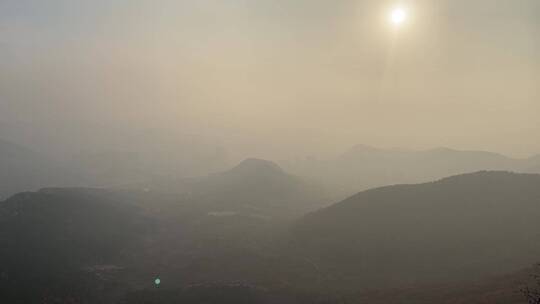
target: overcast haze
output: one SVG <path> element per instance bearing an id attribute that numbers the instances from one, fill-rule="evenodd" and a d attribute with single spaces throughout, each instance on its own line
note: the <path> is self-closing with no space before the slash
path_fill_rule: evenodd
<path id="1" fill-rule="evenodd" d="M 0 0 L 0 302 L 12 304 L 43 303 L 111 304 L 174 303 L 236 304 L 439 303 L 443 304 L 540 303 L 540 0 Z"/>
<path id="2" fill-rule="evenodd" d="M 218 147 L 226 149 L 232 158 L 251 156 L 277 159 L 334 154 L 360 143 L 384 147 L 426 148 L 444 146 L 460 149 L 489 150 L 522 157 L 540 153 L 540 2 L 536 0 L 476 0 L 403 1 L 410 9 L 411 21 L 398 31 L 391 28 L 385 18 L 389 6 L 399 1 L 242 0 L 152 1 L 148 0 L 84 1 L 52 0 L 1 0 L 0 5 L 0 120 L 4 136 L 13 141 L 65 151 L 100 145 L 135 146 L 133 138 L 151 137 L 159 143 L 181 139 L 183 147 L 200 145 L 214 151 Z"/>

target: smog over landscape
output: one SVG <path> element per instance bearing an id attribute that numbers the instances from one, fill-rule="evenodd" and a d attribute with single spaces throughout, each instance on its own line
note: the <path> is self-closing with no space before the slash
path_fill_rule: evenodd
<path id="1" fill-rule="evenodd" d="M 263 303 L 268 304 L 421 303 L 540 303 L 540 195 L 540 0 L 0 0 L 0 303 L 79 304 Z"/>

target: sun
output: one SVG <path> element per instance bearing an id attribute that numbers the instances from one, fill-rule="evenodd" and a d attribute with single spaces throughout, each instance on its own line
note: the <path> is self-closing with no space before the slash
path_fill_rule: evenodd
<path id="1" fill-rule="evenodd" d="M 407 19 L 408 15 L 406 9 L 402 7 L 395 7 L 397 8 L 392 9 L 389 17 L 390 21 L 394 26 L 398 27 L 402 25 Z"/>

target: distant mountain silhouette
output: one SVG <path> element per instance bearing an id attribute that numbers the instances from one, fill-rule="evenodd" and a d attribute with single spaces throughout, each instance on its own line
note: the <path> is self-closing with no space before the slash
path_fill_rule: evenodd
<path id="1" fill-rule="evenodd" d="M 242 196 L 243 201 L 248 202 L 251 200 L 287 198 L 298 193 L 303 185 L 302 181 L 298 178 L 284 172 L 279 166 L 272 162 L 264 160 L 254 159 L 247 159 L 235 167 L 227 171 L 210 176 L 199 181 L 195 186 L 193 191 L 205 196 L 235 195 Z"/>
<path id="2" fill-rule="evenodd" d="M 472 279 L 513 270 L 528 266 L 536 262 L 540 253 L 540 175 L 499 172 L 480 172 L 446 178 L 439 181 L 422 184 L 389 186 L 362 192 L 332 206 L 305 216 L 295 227 L 295 239 L 304 246 L 307 255 L 312 254 L 330 269 L 340 269 L 341 273 L 366 278 L 366 284 L 434 282 L 439 280 Z"/>
<path id="3" fill-rule="evenodd" d="M 540 173 L 540 155 L 536 155 L 528 159 L 527 158 L 525 171 L 529 173 Z"/>
<path id="4" fill-rule="evenodd" d="M 180 194 L 184 201 L 190 201 L 198 204 L 200 208 L 204 208 L 209 211 L 222 212 L 246 212 L 263 216 L 270 215 L 299 215 L 307 210 L 312 211 L 323 205 L 326 201 L 325 193 L 320 185 L 289 174 L 284 171 L 276 164 L 270 161 L 250 158 L 243 161 L 236 166 L 226 171 L 208 176 L 194 179 L 169 180 L 165 179 L 152 182 L 146 186 L 138 184 L 137 188 L 145 188 L 162 192 L 175 192 Z"/>
<path id="5" fill-rule="evenodd" d="M 34 151 L 10 142 L 0 140 L 0 199 L 5 198 L 16 193 L 24 191 L 38 190 L 39 188 L 57 186 L 73 186 L 81 184 L 84 181 L 81 175 Z"/>
<path id="6" fill-rule="evenodd" d="M 297 175 L 310 177 L 329 185 L 343 193 L 349 194 L 366 189 L 394 184 L 426 182 L 448 176 L 487 170 L 499 170 L 529 173 L 540 173 L 540 159 L 535 158 L 525 159 L 514 159 L 495 153 L 479 151 L 462 151 L 446 148 L 439 148 L 422 151 L 418 151 L 394 149 L 380 149 L 359 144 L 337 158 L 323 161 L 313 160 L 307 160 L 295 163 L 287 163 L 286 168 Z"/>
<path id="7" fill-rule="evenodd" d="M 287 174 L 275 163 L 271 161 L 253 158 L 248 158 L 233 168 L 228 171 L 224 172 L 224 174 L 241 176 L 245 176 L 262 175 L 272 175 L 276 176 L 280 175 L 283 176 Z"/>

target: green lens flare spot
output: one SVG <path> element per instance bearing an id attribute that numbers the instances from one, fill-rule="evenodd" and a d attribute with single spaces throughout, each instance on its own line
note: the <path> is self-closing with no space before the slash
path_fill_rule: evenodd
<path id="1" fill-rule="evenodd" d="M 158 286 L 162 283 L 161 282 L 160 278 L 156 278 L 154 281 L 155 285 Z"/>

